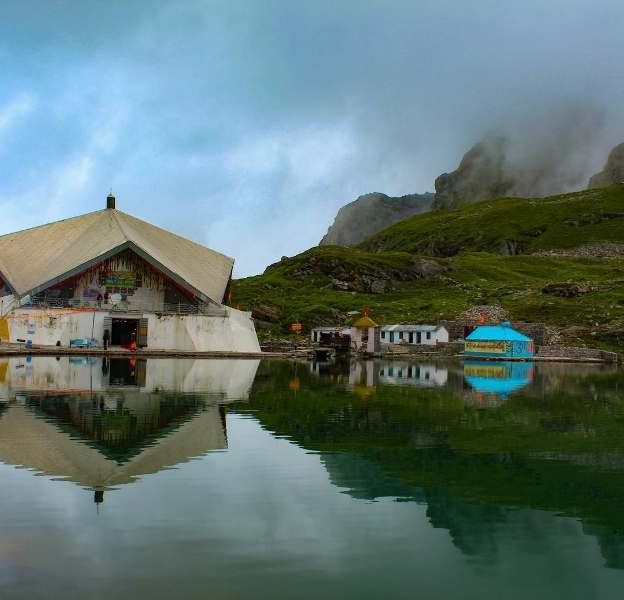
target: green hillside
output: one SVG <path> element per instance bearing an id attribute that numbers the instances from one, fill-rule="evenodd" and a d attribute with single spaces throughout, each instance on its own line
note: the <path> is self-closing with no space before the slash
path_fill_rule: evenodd
<path id="1" fill-rule="evenodd" d="M 511 253 L 531 253 L 553 249 L 568 249 L 584 244 L 599 242 L 624 242 L 624 184 L 607 188 L 590 190 L 540 199 L 506 198 L 481 202 L 453 210 L 432 212 L 410 218 L 382 231 L 361 244 L 360 248 L 371 251 L 391 251 L 396 250 L 440 256 L 451 256 L 462 251 L 509 252 L 510 247 L 515 250 Z"/>
<path id="2" fill-rule="evenodd" d="M 461 209 L 415 216 L 385 230 L 355 248 L 331 246 L 317 247 L 268 267 L 263 275 L 234 281 L 234 304 L 255 312 L 256 316 L 272 325 L 270 333 L 284 333 L 291 322 L 299 319 L 307 329 L 312 325 L 342 323 L 350 317 L 347 313 L 369 306 L 378 322 L 427 321 L 456 318 L 459 313 L 475 305 L 498 304 L 509 311 L 512 319 L 544 322 L 563 329 L 566 342 L 614 348 L 624 339 L 624 257 L 618 244 L 624 244 L 624 185 L 537 200 L 504 199 L 471 205 Z M 609 258 L 589 256 L 588 246 L 615 255 Z M 561 250 L 571 255 L 542 255 Z"/>

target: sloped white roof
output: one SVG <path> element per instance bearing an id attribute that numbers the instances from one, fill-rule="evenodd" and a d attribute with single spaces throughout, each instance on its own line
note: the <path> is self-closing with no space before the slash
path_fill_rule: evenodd
<path id="1" fill-rule="evenodd" d="M 0 237 L 0 272 L 19 295 L 37 292 L 56 282 L 67 278 L 126 248 L 130 248 L 185 288 L 189 288 L 205 300 L 221 303 L 235 262 L 231 258 L 115 209 L 105 209 L 76 217 L 6 235 Z"/>
<path id="2" fill-rule="evenodd" d="M 422 331 L 426 332 L 429 331 L 433 332 L 443 328 L 443 326 L 439 325 L 430 325 L 408 324 L 398 324 L 394 325 L 382 326 L 382 331 Z"/>

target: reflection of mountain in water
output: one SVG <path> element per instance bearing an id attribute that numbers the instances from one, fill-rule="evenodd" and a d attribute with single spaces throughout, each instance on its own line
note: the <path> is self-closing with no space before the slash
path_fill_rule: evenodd
<path id="1" fill-rule="evenodd" d="M 335 386 L 315 373 L 301 374 L 296 393 L 287 387 L 292 371 L 291 365 L 263 365 L 250 397 L 249 408 L 267 430 L 293 440 L 305 449 L 319 453 L 331 482 L 355 498 L 371 500 L 385 497 L 426 503 L 431 524 L 448 530 L 455 544 L 467 555 L 495 557 L 509 527 L 529 531 L 535 544 L 546 535 L 535 523 L 540 519 L 553 519 L 552 513 L 580 519 L 586 532 L 597 537 L 608 566 L 624 567 L 624 515 L 620 509 L 624 490 L 624 373 L 613 369 L 552 365 L 536 365 L 533 381 L 502 403 L 475 403 L 465 394 L 463 365 L 449 367 L 449 384 L 443 388 L 423 389 L 407 386 L 368 386 L 369 393 L 361 395 L 356 387 Z M 510 378 L 530 376 L 531 372 L 511 369 Z M 370 371 L 362 368 L 362 381 Z M 461 378 L 450 375 L 456 369 Z M 548 513 L 520 509 L 541 509 Z"/>
<path id="2" fill-rule="evenodd" d="M 337 452 L 335 453 L 322 453 L 321 459 L 328 473 L 331 483 L 340 488 L 345 488 L 345 492 L 354 498 L 372 500 L 383 497 L 393 497 L 421 502 L 425 499 L 421 489 L 413 487 L 390 475 L 377 464 L 364 458 L 356 453 L 348 452 Z"/>
<path id="3" fill-rule="evenodd" d="M 246 400 L 257 366 L 257 361 L 185 361 L 131 361 L 120 359 L 106 363 L 99 359 L 25 361 L 11 358 L 6 364 L 3 380 L 4 412 L 0 419 L 0 460 L 6 463 L 22 466 L 44 474 L 69 480 L 97 491 L 96 501 L 100 501 L 102 490 L 134 481 L 138 477 L 180 464 L 210 451 L 227 447 L 224 401 Z M 178 389 L 162 390 L 173 379 Z M 187 387 L 203 390 L 189 394 Z"/>

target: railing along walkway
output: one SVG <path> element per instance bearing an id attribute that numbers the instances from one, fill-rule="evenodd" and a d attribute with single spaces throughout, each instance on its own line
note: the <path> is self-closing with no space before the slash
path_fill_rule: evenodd
<path id="1" fill-rule="evenodd" d="M 113 313 L 138 313 L 151 312 L 161 314 L 186 315 L 198 315 L 216 317 L 227 317 L 227 311 L 223 306 L 207 304 L 197 305 L 182 303 L 165 303 L 161 307 L 134 305 L 123 301 L 115 305 L 102 302 L 76 299 L 40 298 L 32 298 L 29 302 L 21 307 L 25 308 L 32 307 L 56 309 L 79 308 L 101 310 Z"/>

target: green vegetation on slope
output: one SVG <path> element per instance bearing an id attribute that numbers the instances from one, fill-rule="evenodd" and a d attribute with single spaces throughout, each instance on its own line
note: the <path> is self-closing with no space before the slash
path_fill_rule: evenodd
<path id="1" fill-rule="evenodd" d="M 505 199 L 470 205 L 462 209 L 416 216 L 387 229 L 356 248 L 329 246 L 314 248 L 268 267 L 264 274 L 233 282 L 234 303 L 245 309 L 272 313 L 273 333 L 286 331 L 289 323 L 298 320 L 306 326 L 343 323 L 347 313 L 369 306 L 375 319 L 382 323 L 452 319 L 473 305 L 499 304 L 508 311 L 513 319 L 546 323 L 563 328 L 576 327 L 566 341 L 617 349 L 624 335 L 624 257 L 602 258 L 583 256 L 546 256 L 529 254 L 538 251 L 568 249 L 595 242 L 624 243 L 624 185 L 539 200 Z M 583 292 L 568 298 L 544 293 L 543 288 L 549 284 L 570 282 L 583 285 Z M 430 256 L 453 255 L 446 258 L 424 259 L 440 267 L 440 272 L 432 274 L 423 273 L 413 266 L 426 254 Z M 383 293 L 373 293 L 363 282 L 378 280 L 389 284 Z M 504 240 L 507 248 L 514 245 L 521 254 L 505 255 L 498 251 Z M 351 284 L 346 290 L 336 286 L 337 279 Z M 452 243 L 456 245 L 453 252 L 439 252 Z"/>
<path id="2" fill-rule="evenodd" d="M 451 256 L 462 251 L 480 251 L 500 253 L 502 249 L 510 249 L 514 253 L 532 253 L 546 250 L 574 248 L 584 244 L 599 242 L 624 243 L 624 185 L 617 185 L 608 188 L 589 190 L 540 199 L 506 198 L 481 202 L 453 210 L 432 212 L 412 217 L 384 230 L 362 243 L 359 248 L 371 251 L 400 251 L 442 256 Z"/>

